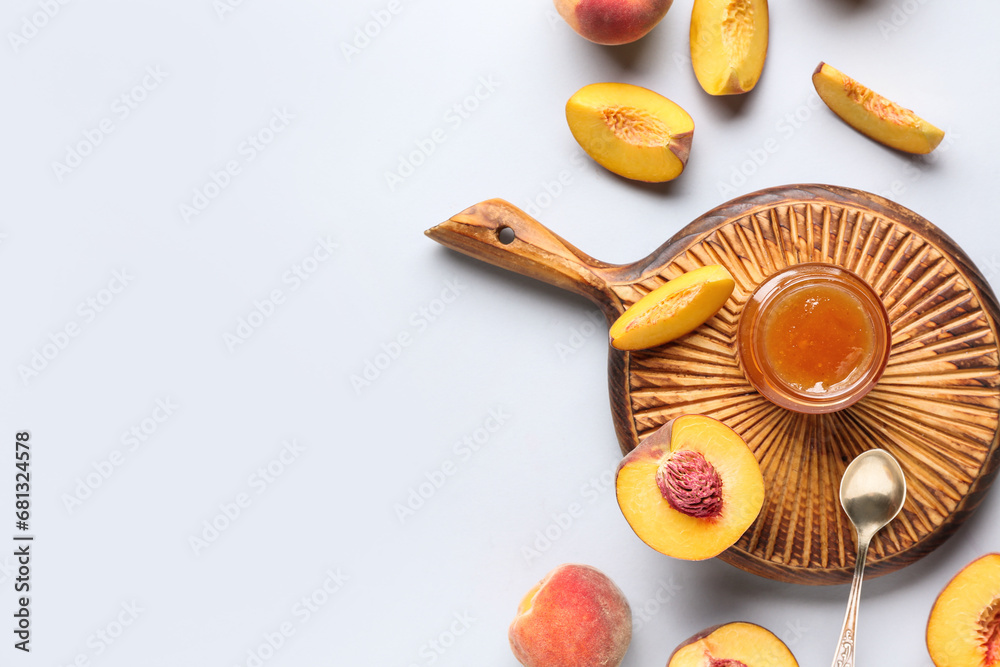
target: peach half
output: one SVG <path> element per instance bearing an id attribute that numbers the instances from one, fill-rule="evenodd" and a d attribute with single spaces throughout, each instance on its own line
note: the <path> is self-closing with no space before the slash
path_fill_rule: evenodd
<path id="1" fill-rule="evenodd" d="M 914 112 L 899 105 L 876 93 L 822 61 L 813 73 L 812 80 L 818 95 L 833 112 L 853 128 L 872 139 L 892 148 L 912 154 L 928 154 L 940 144 L 944 136 L 943 131 L 920 118 Z"/>
<path id="2" fill-rule="evenodd" d="M 684 415 L 668 422 L 644 440 L 619 463 L 616 478 L 616 495 L 622 513 L 638 537 L 652 548 L 666 555 L 685 560 L 702 560 L 716 556 L 734 544 L 756 519 L 762 507 L 764 496 L 764 482 L 757 460 L 739 435 L 720 421 L 703 415 Z"/>
<path id="3" fill-rule="evenodd" d="M 946 585 L 933 604 L 927 625 L 926 636 L 927 648 L 935 667 L 1000 667 L 1000 553 L 990 553 L 968 564 Z"/>
<path id="4" fill-rule="evenodd" d="M 651 182 L 669 181 L 680 175 L 687 163 L 695 124 L 690 115 L 674 102 L 648 89 L 625 83 L 595 83 L 583 87 L 567 101 L 566 118 L 573 136 L 588 155 L 611 172 L 630 179 Z"/>
<path id="5" fill-rule="evenodd" d="M 690 44 L 692 64 L 697 79 L 704 90 L 711 95 L 728 95 L 748 92 L 757 84 L 764 66 L 768 45 L 769 19 L 767 0 L 694 0 L 690 28 Z"/>
<path id="6" fill-rule="evenodd" d="M 594 567 L 578 564 L 563 564 L 552 570 L 524 596 L 508 632 L 511 649 L 517 660 L 526 667 L 590 667 L 594 665 L 617 667 L 623 659 L 631 640 L 632 626 L 631 609 L 623 593 L 609 577 Z"/>
<path id="7" fill-rule="evenodd" d="M 777 636 L 761 626 L 745 622 L 733 622 L 708 628 L 685 641 L 671 655 L 666 667 L 798 667 L 798 663 L 789 649 Z"/>
<path id="8" fill-rule="evenodd" d="M 673 0 L 554 0 L 555 7 L 564 20 L 580 35 L 593 42 L 604 45 L 619 45 L 633 42 L 644 36 L 658 24 L 668 11 Z"/>
<path id="9" fill-rule="evenodd" d="M 618 350 L 640 350 L 667 343 L 694 330 L 715 315 L 730 297 L 736 284 L 729 271 L 721 265 L 707 265 L 685 273 L 651 291 L 630 307 L 614 322 L 609 331 L 610 344 Z"/>

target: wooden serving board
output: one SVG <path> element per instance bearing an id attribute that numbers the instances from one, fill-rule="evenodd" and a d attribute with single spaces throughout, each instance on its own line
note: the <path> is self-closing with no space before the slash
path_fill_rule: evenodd
<path id="1" fill-rule="evenodd" d="M 765 504 L 755 524 L 720 558 L 747 571 L 781 581 L 811 584 L 845 583 L 852 578 L 856 539 L 838 501 L 839 482 L 846 465 L 861 452 L 878 446 L 897 456 L 907 477 L 908 496 L 900 516 L 875 536 L 865 573 L 874 576 L 891 572 L 924 556 L 950 536 L 979 504 L 998 471 L 998 427 L 1000 423 L 1000 352 L 998 348 L 999 303 L 983 276 L 954 241 L 927 220 L 895 203 L 864 192 L 825 185 L 798 185 L 767 189 L 728 202 L 699 217 L 646 258 L 625 266 L 608 264 L 589 257 L 502 199 L 483 202 L 427 231 L 427 235 L 446 246 L 485 261 L 586 296 L 613 322 L 627 307 L 664 282 L 702 265 L 720 263 L 737 279 L 733 297 L 715 317 L 694 332 L 667 345 L 641 352 L 621 352 L 609 346 L 609 381 L 612 412 L 621 449 L 624 454 L 668 420 L 692 412 L 720 418 L 746 440 L 761 466 L 766 486 Z M 824 415 L 803 415 L 777 407 L 756 393 L 743 376 L 735 351 L 736 325 L 743 305 L 756 286 L 770 275 L 792 264 L 820 261 L 851 269 L 870 283 L 885 302 L 892 324 L 892 354 L 882 379 L 866 397 L 845 411 Z"/>

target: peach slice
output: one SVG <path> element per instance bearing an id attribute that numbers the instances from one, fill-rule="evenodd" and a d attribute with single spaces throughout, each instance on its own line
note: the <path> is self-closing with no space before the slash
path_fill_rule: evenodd
<path id="1" fill-rule="evenodd" d="M 981 557 L 967 565 L 946 585 L 933 604 L 927 625 L 926 642 L 931 659 L 936 667 L 1000 667 L 1000 554 L 992 553 Z"/>
<path id="2" fill-rule="evenodd" d="M 625 178 L 649 182 L 662 182 L 672 180 L 681 174 L 688 159 L 694 128 L 693 120 L 682 108 L 670 100 L 648 89 L 625 83 L 595 83 L 582 88 L 569 99 L 566 106 L 566 116 L 571 132 L 584 151 L 605 168 Z"/>
<path id="3" fill-rule="evenodd" d="M 636 350 L 649 348 L 666 343 L 692 331 L 715 315 L 730 297 L 735 285 L 732 275 L 722 265 L 708 265 L 685 273 L 648 293 L 624 312 L 609 329 L 610 342 L 613 347 L 623 350 Z"/>
<path id="4" fill-rule="evenodd" d="M 812 80 L 815 88 L 820 97 L 833 112 L 853 128 L 872 139 L 897 150 L 917 154 L 929 153 L 936 148 L 945 135 L 943 131 L 920 118 L 914 112 L 899 105 L 876 93 L 833 67 L 821 62 L 813 73 Z"/>
<path id="5" fill-rule="evenodd" d="M 604 45 L 619 45 L 633 42 L 644 36 L 658 24 L 668 11 L 673 0 L 553 0 L 557 11 L 576 32 L 590 41 Z"/>
<path id="6" fill-rule="evenodd" d="M 704 90 L 711 95 L 728 95 L 748 92 L 758 83 L 765 62 L 768 44 L 769 20 L 767 0 L 694 0 L 690 29 L 690 43 L 692 63 L 697 79 Z"/>
<path id="7" fill-rule="evenodd" d="M 694 635 L 675 649 L 668 662 L 667 667 L 798 667 L 798 663 L 789 649 L 779 638 L 762 626 L 745 622 L 733 622 L 712 627 Z"/>
<path id="8" fill-rule="evenodd" d="M 632 625 L 631 609 L 623 593 L 606 574 L 588 565 L 563 564 L 551 571 L 524 596 L 508 632 L 511 649 L 518 661 L 526 667 L 589 667 L 593 665 L 616 667 L 621 663 L 631 641 Z"/>
<path id="9" fill-rule="evenodd" d="M 621 511 L 638 537 L 655 550 L 673 557 L 688 560 L 701 560 L 714 557 L 734 544 L 757 517 L 763 504 L 764 484 L 758 462 L 740 436 L 720 421 L 703 415 L 684 415 L 668 422 L 644 440 L 619 463 L 616 479 L 616 494 Z"/>

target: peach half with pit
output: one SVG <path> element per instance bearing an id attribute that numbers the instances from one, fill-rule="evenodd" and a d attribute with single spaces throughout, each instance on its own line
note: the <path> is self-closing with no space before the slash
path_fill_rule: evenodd
<path id="1" fill-rule="evenodd" d="M 944 588 L 934 602 L 929 616 L 926 633 L 926 644 L 935 667 L 1000 667 L 1000 553 L 991 553 L 977 559 L 964 567 Z"/>
<path id="2" fill-rule="evenodd" d="M 555 7 L 564 20 L 580 35 L 592 42 L 604 45 L 619 45 L 633 42 L 644 36 L 658 24 L 668 11 L 673 0 L 554 0 Z"/>
<path id="3" fill-rule="evenodd" d="M 691 332 L 714 316 L 731 296 L 735 286 L 735 282 L 730 272 L 721 265 L 706 265 L 684 273 L 652 290 L 627 309 L 612 325 L 609 332 L 610 345 L 621 350 L 640 350 L 664 344 Z"/>
<path id="4" fill-rule="evenodd" d="M 569 563 L 561 565 L 552 570 L 523 597 L 508 633 L 511 649 L 518 661 L 526 667 L 590 667 L 594 665 L 617 667 L 623 659 L 631 640 L 632 628 L 631 609 L 624 594 L 608 576 L 593 566 Z"/>
<path id="5" fill-rule="evenodd" d="M 737 542 L 746 530 L 756 519 L 763 505 L 764 484 L 758 461 L 740 436 L 720 421 L 704 415 L 683 415 L 668 422 L 650 435 L 621 460 L 617 470 L 616 481 L 617 501 L 625 518 L 638 537 L 652 548 L 666 555 L 685 560 L 702 560 L 716 556 Z"/>
<path id="6" fill-rule="evenodd" d="M 944 132 L 907 109 L 880 95 L 838 70 L 825 63 L 821 62 L 814 71 L 812 81 L 819 96 L 830 109 L 846 123 L 864 135 L 889 147 L 912 154 L 926 154 L 937 148 L 944 136 Z"/>
<path id="7" fill-rule="evenodd" d="M 573 136 L 587 154 L 606 169 L 625 178 L 648 182 L 666 182 L 682 174 L 688 159 L 695 125 L 690 115 L 674 102 L 651 90 L 630 84 L 609 82 L 590 84 L 577 91 L 566 103 L 566 118 Z"/>
<path id="8" fill-rule="evenodd" d="M 768 47 L 769 17 L 767 0 L 694 0 L 689 34 L 692 65 L 698 82 L 706 92 L 712 95 L 728 95 L 745 93 L 753 89 L 761 76 Z"/>
<path id="9" fill-rule="evenodd" d="M 798 663 L 789 649 L 778 637 L 762 626 L 745 622 L 733 622 L 712 627 L 696 634 L 677 647 L 669 659 L 667 667 L 798 667 Z"/>

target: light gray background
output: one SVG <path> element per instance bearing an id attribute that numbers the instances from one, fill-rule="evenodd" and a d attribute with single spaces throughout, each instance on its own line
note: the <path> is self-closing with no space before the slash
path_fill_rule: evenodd
<path id="1" fill-rule="evenodd" d="M 608 573 L 628 595 L 637 623 L 625 666 L 662 665 L 678 642 L 710 624 L 740 619 L 763 624 L 788 643 L 803 666 L 830 661 L 848 590 L 772 583 L 717 561 L 681 563 L 655 553 L 635 537 L 618 511 L 610 479 L 619 456 L 607 399 L 605 326 L 585 300 L 458 256 L 423 237 L 422 231 L 482 199 L 499 196 L 533 210 L 542 222 L 600 260 L 623 263 L 644 256 L 696 216 L 736 195 L 787 182 L 825 182 L 885 194 L 934 221 L 966 249 L 995 287 L 1000 279 L 1000 240 L 993 211 L 998 182 L 996 92 L 1000 6 L 992 0 L 782 0 L 772 3 L 771 43 L 763 79 L 745 100 L 713 100 L 699 89 L 686 57 L 691 0 L 678 0 L 654 32 L 632 47 L 599 47 L 580 38 L 559 19 L 549 0 L 287 1 L 11 0 L 0 11 L 2 108 L 0 427 L 0 609 L 8 627 L 13 609 L 13 433 L 29 428 L 33 447 L 33 652 L 23 656 L 5 629 L 0 663 L 40 665 L 256 665 L 331 665 L 416 666 L 515 665 L 505 634 L 521 596 L 553 566 L 586 562 Z M 567 129 L 562 108 L 573 91 L 595 81 L 624 81 L 652 88 L 687 108 L 697 126 L 688 170 L 667 186 L 644 186 L 615 177 L 586 159 Z M 864 586 L 858 664 L 930 665 L 922 636 L 932 600 L 961 565 L 999 546 L 995 491 L 964 529 L 926 559 Z M 930 159 L 909 158 L 856 134 L 817 102 L 809 76 L 823 59 L 947 130 L 945 142 Z M 444 140 L 400 183 L 386 178 L 432 135 Z M 69 173 L 54 166 L 103 124 L 111 129 Z M 197 216 L 181 213 L 213 181 L 227 183 Z M 191 546 L 213 520 L 224 527 L 203 549 Z M 242 344 L 231 344 L 243 318 L 260 324 Z M 25 372 L 36 353 L 50 356 L 36 376 Z M 410 515 L 398 512 L 421 490 L 428 496 Z M 256 135 L 272 141 L 255 154 L 244 142 Z M 296 284 L 294 267 L 313 270 Z M 264 483 L 256 470 L 281 471 Z"/>

